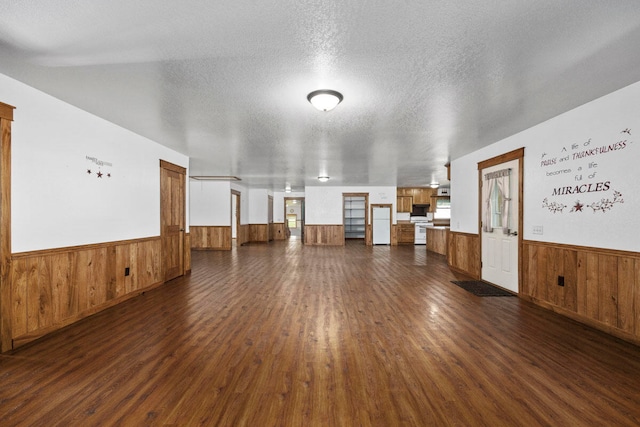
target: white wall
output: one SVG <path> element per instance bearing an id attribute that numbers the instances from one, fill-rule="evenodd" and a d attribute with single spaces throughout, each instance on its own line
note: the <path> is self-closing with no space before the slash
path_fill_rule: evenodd
<path id="1" fill-rule="evenodd" d="M 194 226 L 227 226 L 231 225 L 231 185 L 229 181 L 200 181 L 192 180 L 189 182 L 190 190 L 190 201 L 191 205 L 190 214 L 190 224 Z"/>
<path id="2" fill-rule="evenodd" d="M 20 252 L 156 236 L 160 236 L 160 159 L 188 168 L 187 157 L 10 78 L 0 74 L 0 91 L 1 101 L 16 107 L 12 129 L 12 252 Z M 87 156 L 113 165 L 98 165 Z M 97 171 L 104 175 L 98 179 Z"/>
<path id="3" fill-rule="evenodd" d="M 249 214 L 249 224 L 267 224 L 269 219 L 268 210 L 268 198 L 269 194 L 267 190 L 263 189 L 249 189 L 249 204 L 248 208 Z"/>
<path id="4" fill-rule="evenodd" d="M 395 212 L 396 214 L 396 187 L 370 187 L 366 186 L 360 187 L 339 187 L 309 186 L 305 188 L 305 224 L 310 225 L 334 225 L 343 224 L 343 193 L 369 193 L 369 204 L 392 204 L 393 223 L 396 223 Z"/>
<path id="5" fill-rule="evenodd" d="M 640 83 L 636 83 L 461 158 L 452 161 L 451 168 L 452 215 L 451 230 L 478 234 L 478 182 L 477 163 L 495 156 L 525 146 L 524 174 L 524 238 L 530 240 L 634 251 L 640 251 L 640 241 L 637 237 L 640 226 L 640 169 L 637 164 L 640 154 L 640 114 Z M 542 227 L 542 234 L 534 233 L 534 228 Z"/>

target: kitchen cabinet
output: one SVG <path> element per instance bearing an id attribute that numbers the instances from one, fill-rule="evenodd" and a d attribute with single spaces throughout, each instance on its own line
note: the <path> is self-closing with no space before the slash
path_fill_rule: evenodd
<path id="1" fill-rule="evenodd" d="M 413 204 L 431 204 L 431 198 L 433 194 L 433 189 L 429 188 L 413 188 Z"/>
<path id="2" fill-rule="evenodd" d="M 412 210 L 413 201 L 413 197 L 407 196 L 398 196 L 397 199 L 396 208 L 397 212 L 411 212 Z"/>
<path id="3" fill-rule="evenodd" d="M 415 231 L 415 227 L 413 223 L 397 223 L 397 239 L 399 245 L 404 243 L 409 244 L 414 244 Z"/>
<path id="4" fill-rule="evenodd" d="M 397 188 L 397 196 L 407 196 L 412 197 L 413 195 L 413 188 Z"/>

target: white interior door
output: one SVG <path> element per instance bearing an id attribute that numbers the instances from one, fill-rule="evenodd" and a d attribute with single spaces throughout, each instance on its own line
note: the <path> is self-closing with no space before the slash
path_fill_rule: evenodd
<path id="1" fill-rule="evenodd" d="M 518 159 L 483 169 L 481 173 L 482 184 L 481 201 L 482 227 L 481 231 L 482 261 L 481 275 L 483 280 L 517 293 L 518 289 L 518 245 L 519 193 L 519 161 Z"/>

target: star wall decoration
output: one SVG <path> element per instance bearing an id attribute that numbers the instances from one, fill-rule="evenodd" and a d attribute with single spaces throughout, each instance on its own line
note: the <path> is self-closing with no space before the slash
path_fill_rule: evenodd
<path id="1" fill-rule="evenodd" d="M 576 201 L 576 202 L 571 211 L 572 212 L 579 212 L 583 211 L 583 209 L 584 205 L 579 202 L 581 201 Z"/>
<path id="2" fill-rule="evenodd" d="M 87 174 L 91 174 L 92 173 L 91 169 L 87 169 Z"/>
<path id="3" fill-rule="evenodd" d="M 97 177 L 100 178 L 102 178 L 103 175 L 101 171 L 98 171 L 97 173 Z"/>

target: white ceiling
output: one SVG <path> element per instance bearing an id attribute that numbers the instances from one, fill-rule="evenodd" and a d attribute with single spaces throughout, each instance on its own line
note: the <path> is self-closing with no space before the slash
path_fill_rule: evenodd
<path id="1" fill-rule="evenodd" d="M 316 176 L 327 174 L 333 179 L 326 185 L 376 185 L 427 186 L 432 180 L 447 184 L 444 163 L 617 89 L 640 80 L 640 0 L 465 0 L 447 1 L 251 0 L 217 1 L 99 0 L 89 1 L 35 0 L 27 2 L 0 1 L 0 72 L 190 156 L 190 175 L 236 175 L 248 186 L 281 190 L 288 184 L 295 189 L 318 184 Z M 307 93 L 325 87 L 343 92 L 344 102 L 326 114 L 313 109 L 306 100 Z"/>

